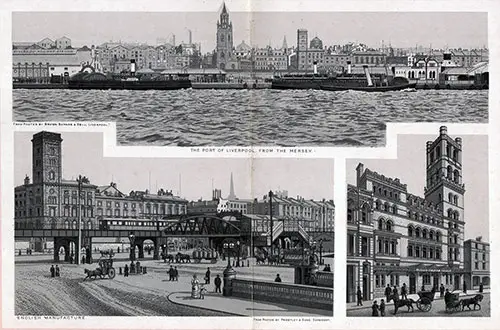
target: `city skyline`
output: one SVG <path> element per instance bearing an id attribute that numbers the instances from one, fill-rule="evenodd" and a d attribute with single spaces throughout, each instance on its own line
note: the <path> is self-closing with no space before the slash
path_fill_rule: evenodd
<path id="1" fill-rule="evenodd" d="M 281 47 L 285 35 L 289 47 L 296 45 L 296 32 L 300 27 L 309 30 L 309 41 L 316 36 L 320 38 L 326 46 L 356 42 L 367 44 L 369 47 L 380 48 L 382 44 L 399 48 L 431 47 L 436 49 L 455 48 L 481 48 L 488 45 L 487 13 L 447 12 L 255 12 L 232 12 L 228 5 L 230 19 L 233 23 L 234 47 L 243 41 L 253 46 L 265 47 L 269 44 L 277 48 Z M 68 36 L 76 47 L 98 45 L 111 40 L 134 43 L 145 43 L 155 45 L 158 38 L 169 40 L 172 35 L 176 35 L 176 44 L 188 41 L 188 30 L 192 31 L 193 42 L 201 45 L 202 54 L 215 50 L 216 25 L 221 9 L 216 7 L 213 12 L 43 12 L 14 12 L 12 22 L 12 38 L 14 42 L 35 42 L 47 37 L 54 39 L 63 36 Z M 270 30 L 269 23 L 276 27 Z"/>
<path id="2" fill-rule="evenodd" d="M 87 176 L 92 184 L 102 186 L 114 182 L 122 193 L 128 194 L 132 191 L 149 189 L 154 194 L 159 189 L 172 190 L 175 196 L 181 189 L 181 196 L 189 201 L 195 201 L 199 199 L 212 200 L 212 189 L 221 189 L 223 199 L 229 195 L 230 177 L 233 172 L 235 194 L 240 199 L 260 199 L 270 191 L 287 190 L 290 196 L 295 198 L 299 195 L 306 199 L 323 200 L 333 200 L 333 160 L 283 159 L 254 159 L 252 164 L 250 159 L 234 159 L 222 158 L 212 159 L 103 157 L 103 141 L 102 133 L 62 133 L 62 167 L 63 179 L 69 180 L 74 179 L 79 175 Z M 14 159 L 15 186 L 22 185 L 26 174 L 32 179 L 32 163 L 31 138 L 36 132 L 15 132 Z M 253 185 L 249 181 L 253 177 Z M 250 174 L 253 166 L 254 172 Z"/>
<path id="3" fill-rule="evenodd" d="M 484 135 L 463 135 L 452 131 L 448 131 L 449 136 L 453 138 L 458 137 L 462 138 L 463 153 L 462 157 L 463 173 L 463 182 L 465 186 L 464 203 L 465 239 L 473 239 L 478 236 L 482 236 L 485 240 L 489 240 L 489 215 L 488 144 L 488 137 Z M 356 168 L 359 162 L 363 163 L 365 168 L 391 178 L 399 178 L 402 184 L 407 184 L 407 192 L 417 196 L 424 197 L 424 188 L 426 184 L 426 141 L 435 141 L 436 135 L 398 135 L 397 139 L 398 147 L 397 159 L 351 159 L 346 161 L 346 183 L 356 185 Z"/>

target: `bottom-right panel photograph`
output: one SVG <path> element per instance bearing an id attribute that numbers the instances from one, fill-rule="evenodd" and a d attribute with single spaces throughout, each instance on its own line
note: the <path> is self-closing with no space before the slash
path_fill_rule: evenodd
<path id="1" fill-rule="evenodd" d="M 490 317 L 490 246 L 489 242 L 488 199 L 489 182 L 488 177 L 488 135 L 466 135 L 443 126 L 433 135 L 411 134 L 397 135 L 397 159 L 351 159 L 346 161 L 347 187 L 347 281 L 346 286 L 347 316 L 382 317 Z"/>

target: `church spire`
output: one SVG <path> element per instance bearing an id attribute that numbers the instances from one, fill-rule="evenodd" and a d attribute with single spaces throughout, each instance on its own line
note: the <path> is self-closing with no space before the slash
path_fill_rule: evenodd
<path id="1" fill-rule="evenodd" d="M 231 171 L 230 184 L 230 192 L 228 198 L 229 200 L 233 200 L 236 199 L 235 192 L 234 193 L 234 188 L 233 175 Z"/>
<path id="2" fill-rule="evenodd" d="M 286 34 L 283 39 L 282 49 L 286 50 L 288 48 L 286 38 Z"/>

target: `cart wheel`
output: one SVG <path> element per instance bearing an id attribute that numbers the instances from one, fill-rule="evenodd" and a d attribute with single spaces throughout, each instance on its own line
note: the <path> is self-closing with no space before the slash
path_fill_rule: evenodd
<path id="1" fill-rule="evenodd" d="M 423 306 L 420 298 L 419 300 L 417 300 L 416 304 L 418 309 L 422 311 L 424 309 L 422 308 Z"/>
<path id="2" fill-rule="evenodd" d="M 454 311 L 457 312 L 461 311 L 461 306 L 462 305 L 458 304 L 454 307 Z"/>
<path id="3" fill-rule="evenodd" d="M 110 268 L 108 272 L 108 275 L 110 279 L 113 279 L 115 277 L 116 273 L 114 268 Z"/>
<path id="4" fill-rule="evenodd" d="M 422 305 L 422 310 L 425 312 L 429 312 L 431 310 L 432 304 L 429 300 L 428 302 L 427 302 L 423 304 Z"/>
<path id="5" fill-rule="evenodd" d="M 201 259 L 196 258 L 195 260 L 194 258 L 194 262 L 197 263 L 201 263 Z"/>

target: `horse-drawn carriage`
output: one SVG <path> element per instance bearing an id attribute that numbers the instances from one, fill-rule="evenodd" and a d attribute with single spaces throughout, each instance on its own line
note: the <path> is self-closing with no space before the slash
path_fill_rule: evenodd
<path id="1" fill-rule="evenodd" d="M 111 252 L 101 252 L 101 256 L 98 262 L 98 267 L 94 270 L 85 269 L 84 272 L 87 275 L 85 279 L 93 277 L 95 280 L 98 276 L 102 279 L 107 276 L 111 279 L 115 278 L 116 273 L 113 264 L 113 260 L 112 258 L 114 254 Z"/>
<path id="2" fill-rule="evenodd" d="M 217 251 L 214 249 L 204 248 L 200 248 L 193 251 L 192 258 L 193 259 L 195 263 L 199 263 L 203 260 L 208 260 L 212 263 L 216 263 L 218 259 L 219 255 Z"/>
<path id="3" fill-rule="evenodd" d="M 457 312 L 462 310 L 462 305 L 460 300 L 459 299 L 459 293 L 450 293 L 448 298 L 445 297 L 445 308 L 446 312 L 452 313 L 453 312 Z"/>
<path id="4" fill-rule="evenodd" d="M 430 311 L 432 307 L 432 303 L 434 300 L 435 292 L 433 291 L 421 291 L 417 293 L 419 297 L 419 298 L 416 302 L 417 308 L 422 311 L 426 312 Z"/>

